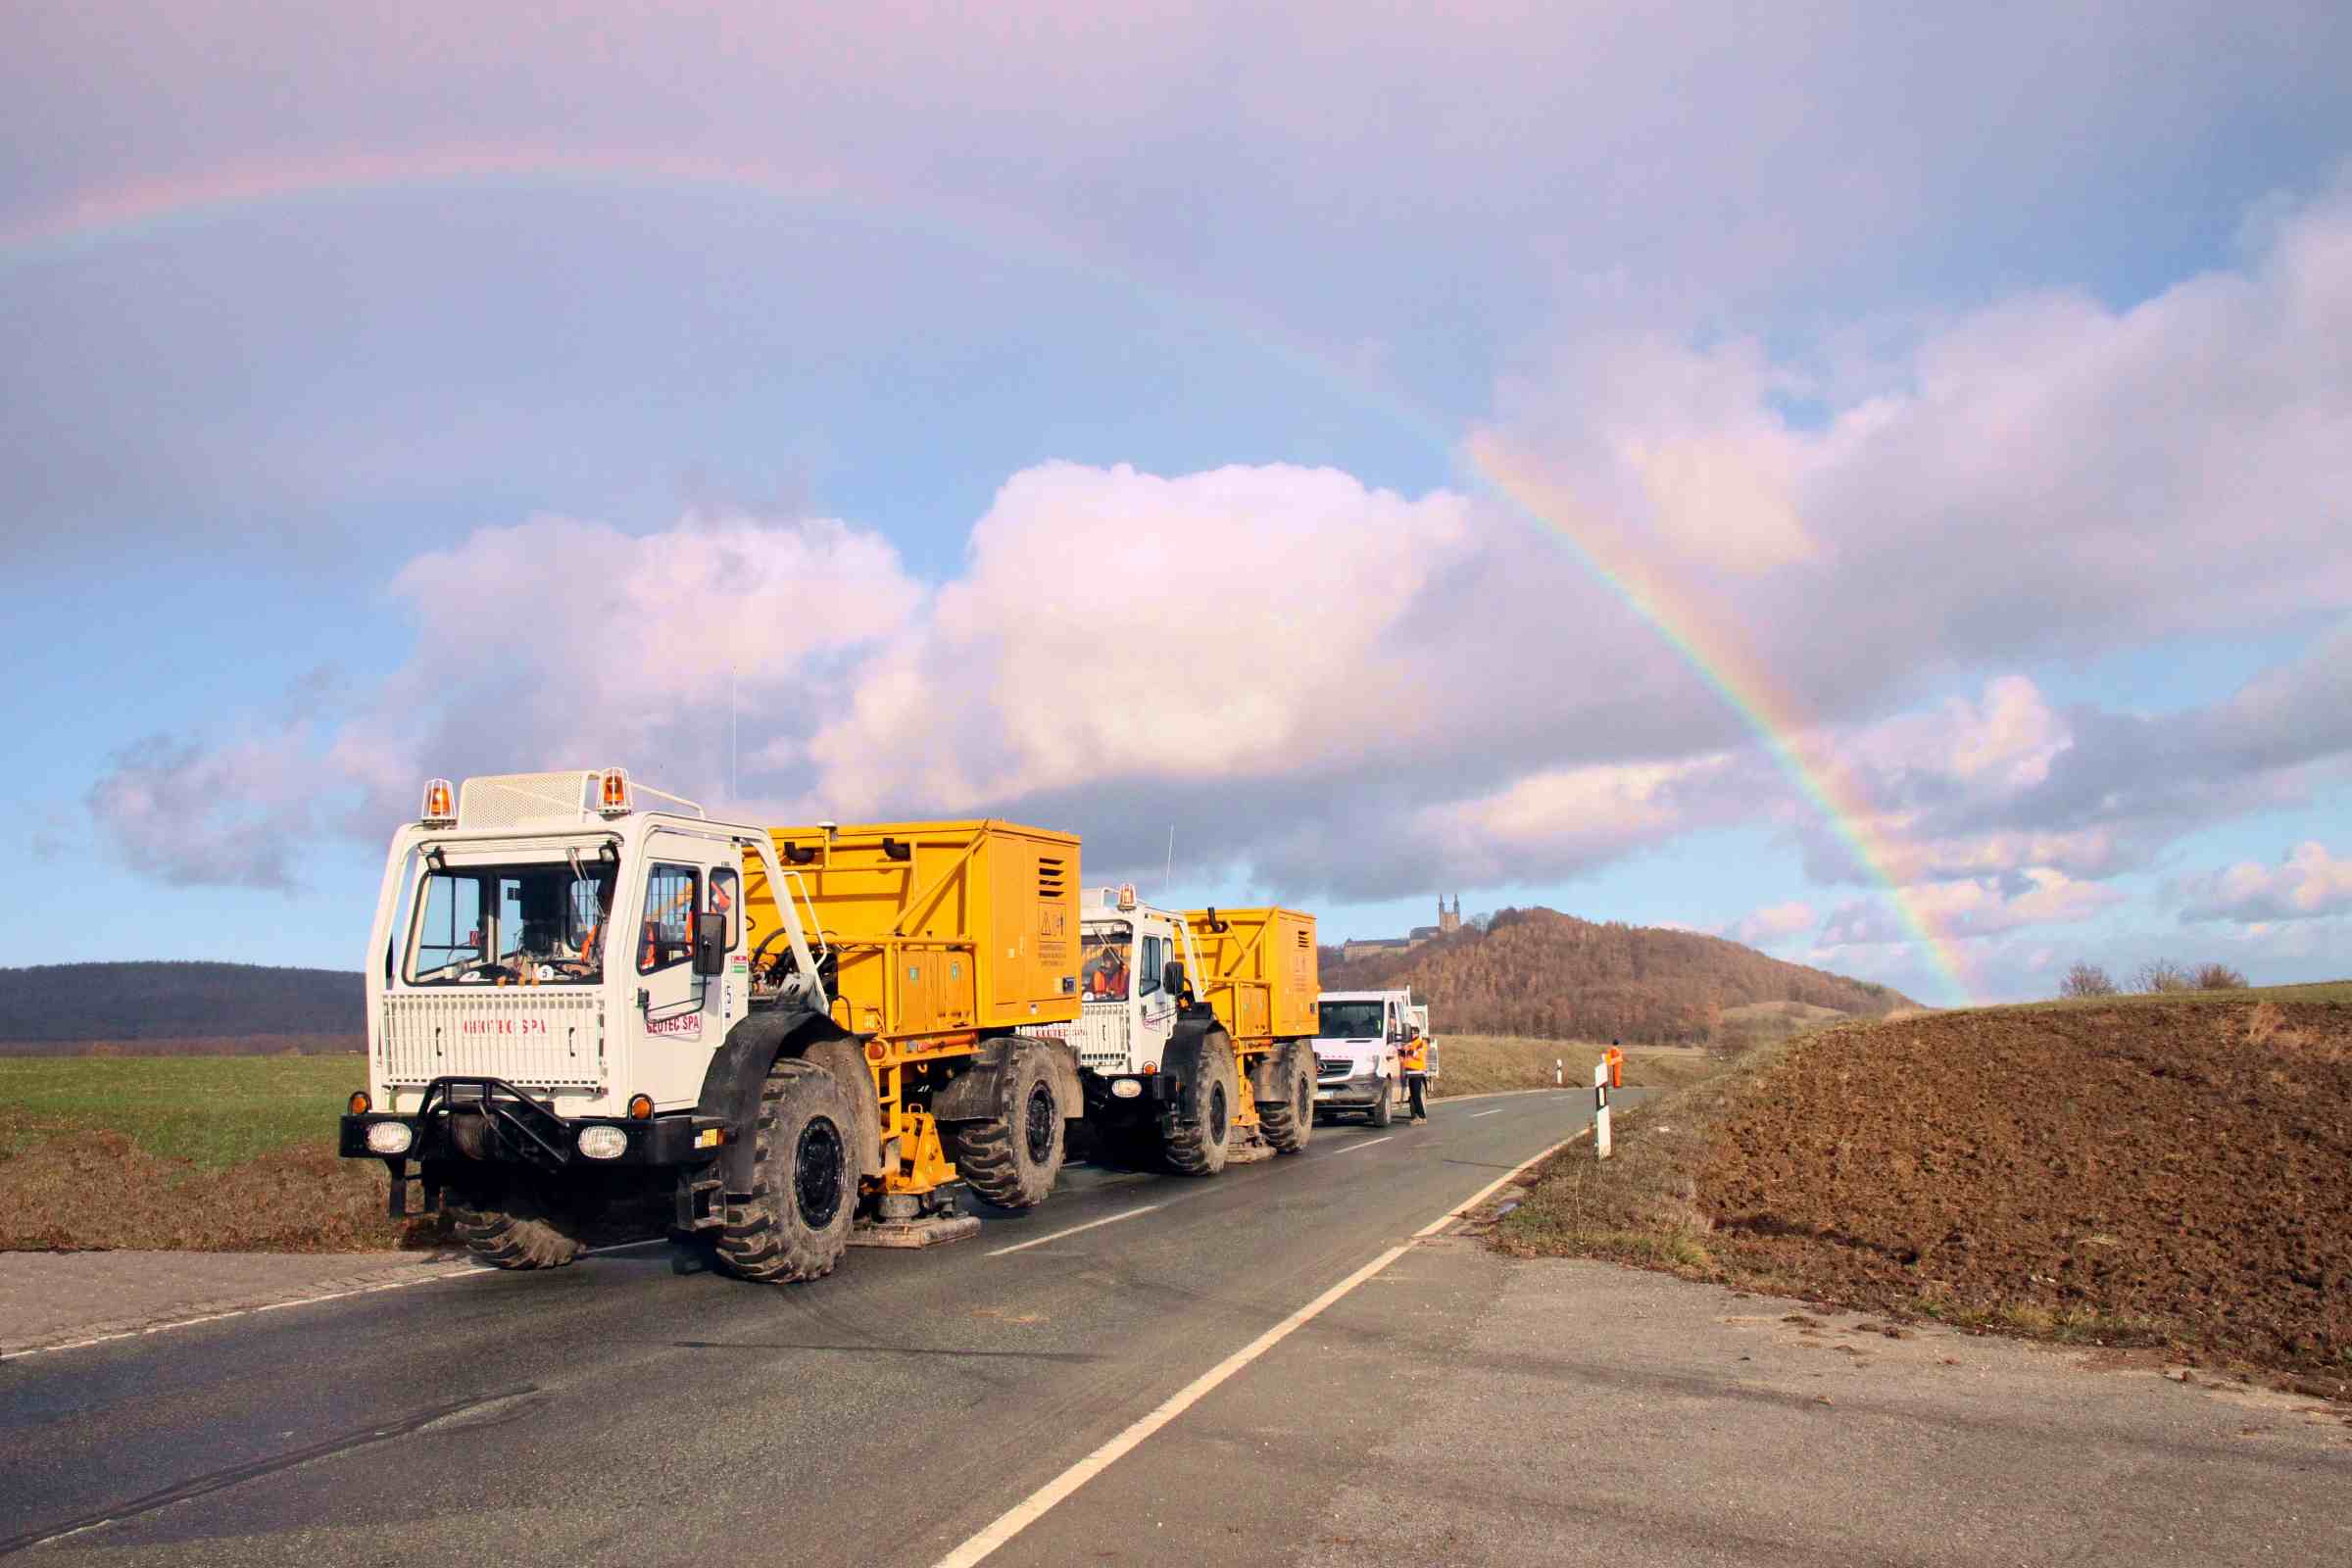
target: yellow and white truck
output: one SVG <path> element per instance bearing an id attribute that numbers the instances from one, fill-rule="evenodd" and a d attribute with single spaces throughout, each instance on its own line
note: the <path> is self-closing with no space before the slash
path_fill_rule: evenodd
<path id="1" fill-rule="evenodd" d="M 394 834 L 368 951 L 368 1078 L 341 1120 L 341 1153 L 386 1163 L 396 1218 L 416 1185 L 426 1210 L 445 1205 L 473 1251 L 502 1268 L 557 1267 L 578 1256 L 588 1228 L 619 1205 L 664 1200 L 678 1231 L 709 1238 L 722 1266 L 751 1280 L 799 1281 L 829 1273 L 852 1242 L 913 1247 L 976 1230 L 949 1191 L 957 1182 L 991 1204 L 1020 1209 L 1044 1200 L 1061 1165 L 1067 1123 L 1083 1114 L 1076 1055 L 1037 1029 L 1077 1018 L 1078 838 L 994 820 L 777 827 L 719 821 L 612 768 L 430 781 L 420 816 Z"/>
<path id="2" fill-rule="evenodd" d="M 1314 1072 L 1312 1052 L 1318 973 L 1313 915 L 1283 908 L 1166 910 L 1145 906 L 1129 885 L 1092 890 L 1081 913 L 1080 1017 L 1053 1030 L 1077 1048 L 1089 1130 L 1104 1152 L 1122 1162 L 1162 1164 L 1183 1175 L 1213 1175 L 1228 1163 L 1303 1151 L 1313 1128 Z"/>

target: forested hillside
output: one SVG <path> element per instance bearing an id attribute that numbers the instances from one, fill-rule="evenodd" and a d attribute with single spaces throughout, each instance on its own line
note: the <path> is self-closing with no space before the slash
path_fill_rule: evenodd
<path id="1" fill-rule="evenodd" d="M 0 968 L 0 1042 L 139 1041 L 252 1036 L 357 1035 L 365 1032 L 363 979 L 358 972 L 197 962 L 139 961 Z"/>
<path id="2" fill-rule="evenodd" d="M 1404 954 L 1372 956 L 1342 963 L 1333 948 L 1320 955 L 1324 990 L 1376 989 L 1407 985 L 1431 1005 L 1438 1032 L 1449 1031 L 1666 1044 L 1712 1040 L 1726 1010 L 1763 1003 L 1796 1003 L 1864 1017 L 1917 1005 L 1891 989 L 1779 960 L 1728 940 L 1684 931 L 1592 922 L 1538 907 L 1497 912 L 1484 932 L 1469 927 Z"/>

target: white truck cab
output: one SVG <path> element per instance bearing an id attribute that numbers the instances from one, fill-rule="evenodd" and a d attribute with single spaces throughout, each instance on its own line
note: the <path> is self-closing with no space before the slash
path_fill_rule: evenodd
<path id="1" fill-rule="evenodd" d="M 1107 1093 L 1122 1099 L 1148 1098 L 1142 1079 L 1161 1071 L 1181 1007 L 1184 977 L 1202 973 L 1185 915 L 1142 905 L 1132 885 L 1087 889 L 1081 903 L 1079 985 L 1082 1016 L 1072 1024 L 1045 1026 L 1032 1032 L 1062 1037 L 1076 1049 L 1082 1072 L 1104 1080 Z"/>
<path id="2" fill-rule="evenodd" d="M 1376 1126 L 1388 1126 L 1399 1102 L 1404 1080 L 1403 1054 L 1426 1023 L 1416 1019 L 1409 989 L 1327 992 L 1320 993 L 1318 1034 L 1313 1046 L 1317 1069 L 1315 1105 L 1318 1116 L 1361 1112 Z"/>

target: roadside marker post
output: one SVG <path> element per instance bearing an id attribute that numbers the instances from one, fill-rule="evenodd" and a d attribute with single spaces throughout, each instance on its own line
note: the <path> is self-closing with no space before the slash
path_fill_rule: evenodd
<path id="1" fill-rule="evenodd" d="M 1608 1095 L 1611 1074 L 1610 1063 L 1605 1060 L 1595 1064 L 1593 1076 L 1594 1096 L 1594 1141 L 1597 1158 L 1604 1160 L 1611 1156 L 1611 1117 Z"/>
<path id="2" fill-rule="evenodd" d="M 1564 1087 L 1564 1058 L 1555 1058 L 1555 1087 Z"/>

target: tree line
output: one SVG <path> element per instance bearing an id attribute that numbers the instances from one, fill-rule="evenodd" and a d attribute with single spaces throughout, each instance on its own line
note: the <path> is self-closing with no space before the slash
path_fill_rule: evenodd
<path id="1" fill-rule="evenodd" d="M 2243 989 L 2250 983 L 2242 972 L 2223 962 L 2206 962 L 2191 969 L 2173 960 L 2160 958 L 2144 961 L 2130 975 L 2128 987 L 2118 983 L 2103 966 L 2082 960 L 2073 964 L 2062 979 L 2058 993 L 2061 998 L 2103 997 L 2126 993 L 2156 994 Z"/>
<path id="2" fill-rule="evenodd" d="M 1582 920 L 1545 907 L 1502 909 L 1406 953 L 1367 955 L 1346 962 L 1335 948 L 1321 950 L 1321 983 L 1324 990 L 1384 989 L 1407 985 L 1431 1006 L 1438 1031 L 1666 1044 L 1703 1043 L 1716 1037 L 1724 1010 L 1759 1003 L 1794 1002 L 1871 1017 L 1914 1004 L 1891 989 L 1779 960 L 1739 944 L 1697 933 Z"/>

